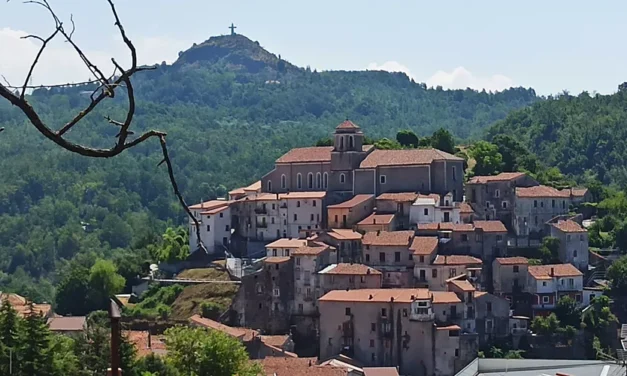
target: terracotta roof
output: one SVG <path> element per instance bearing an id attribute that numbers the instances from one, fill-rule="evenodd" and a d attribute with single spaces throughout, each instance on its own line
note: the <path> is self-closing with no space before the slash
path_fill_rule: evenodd
<path id="1" fill-rule="evenodd" d="M 160 335 L 150 335 L 150 348 L 148 345 L 148 339 L 149 335 L 147 331 L 124 331 L 122 335 L 126 336 L 127 340 L 134 345 L 137 351 L 137 355 L 140 357 L 144 357 L 152 353 L 159 355 L 163 355 L 167 354 L 166 346 L 164 341 L 166 336 Z"/>
<path id="2" fill-rule="evenodd" d="M 374 168 L 380 166 L 395 166 L 422 165 L 430 164 L 435 160 L 449 160 L 462 161 L 463 159 L 442 151 L 435 149 L 407 149 L 403 150 L 375 150 L 368 155 L 360 164 L 360 168 Z"/>
<path id="3" fill-rule="evenodd" d="M 202 209 L 211 210 L 219 207 L 228 206 L 231 202 L 232 201 L 220 200 L 210 200 L 201 203 L 195 204 L 189 207 L 189 209 Z"/>
<path id="4" fill-rule="evenodd" d="M 25 317 L 31 314 L 30 303 L 26 298 L 14 293 L 0 293 L 0 305 L 7 301 L 15 310 L 20 317 Z M 50 304 L 33 304 L 33 311 L 46 317 L 50 315 L 52 311 L 52 308 Z"/>
<path id="5" fill-rule="evenodd" d="M 219 213 L 229 208 L 229 206 L 227 205 L 225 206 L 217 207 L 213 209 L 206 211 L 201 212 L 200 214 L 203 215 L 211 215 Z"/>
<path id="6" fill-rule="evenodd" d="M 558 190 L 552 187 L 541 185 L 537 186 L 524 188 L 520 187 L 516 188 L 516 196 L 524 198 L 543 198 L 547 197 L 560 198 L 570 198 L 570 190 Z"/>
<path id="7" fill-rule="evenodd" d="M 482 264 L 482 260 L 471 256 L 463 255 L 451 255 L 447 256 L 443 255 L 437 255 L 432 265 L 467 265 Z"/>
<path id="8" fill-rule="evenodd" d="M 575 267 L 571 264 L 551 264 L 553 265 L 548 265 L 528 266 L 528 274 L 537 279 L 551 279 L 551 274 L 553 271 L 553 276 L 558 277 L 569 277 L 582 276 L 583 274 Z"/>
<path id="9" fill-rule="evenodd" d="M 324 245 L 310 246 L 303 246 L 296 249 L 291 252 L 291 255 L 310 256 L 316 256 L 327 250 L 331 248 L 327 245 L 322 244 Z"/>
<path id="10" fill-rule="evenodd" d="M 380 195 L 375 199 L 380 200 L 389 200 L 399 202 L 412 202 L 416 200 L 419 196 L 419 194 L 418 193 L 410 192 L 403 192 L 401 193 L 384 193 Z M 439 194 L 438 197 L 439 199 Z"/>
<path id="11" fill-rule="evenodd" d="M 322 199 L 326 197 L 326 192 L 324 191 L 305 191 L 301 192 L 292 192 L 279 194 L 279 199 L 308 199 L 315 198 Z"/>
<path id="12" fill-rule="evenodd" d="M 335 148 L 332 146 L 322 146 L 320 147 L 311 147 L 295 148 L 289 151 L 278 159 L 277 158 L 276 163 L 290 163 L 323 162 L 331 162 L 331 151 Z"/>
<path id="13" fill-rule="evenodd" d="M 587 188 L 571 188 L 571 192 L 572 196 L 577 197 L 582 197 L 589 192 Z"/>
<path id="14" fill-rule="evenodd" d="M 431 293 L 433 298 L 433 304 L 443 304 L 460 303 L 461 301 L 457 295 L 453 292 L 445 291 L 435 291 Z"/>
<path id="15" fill-rule="evenodd" d="M 379 214 L 373 213 L 358 223 L 357 225 L 365 225 L 386 224 L 390 224 L 394 220 L 395 214 Z"/>
<path id="16" fill-rule="evenodd" d="M 347 119 L 348 120 L 346 120 L 338 125 L 335 129 L 360 129 L 360 127 L 355 124 L 351 121 Z"/>
<path id="17" fill-rule="evenodd" d="M 289 339 L 289 335 L 261 335 L 260 337 L 262 342 L 268 345 L 273 346 L 280 348 L 281 348 L 287 343 Z"/>
<path id="18" fill-rule="evenodd" d="M 504 172 L 494 176 L 475 176 L 471 178 L 468 182 L 468 184 L 482 184 L 494 181 L 507 181 L 516 179 L 527 174 L 520 172 Z"/>
<path id="19" fill-rule="evenodd" d="M 475 291 L 476 289 L 469 281 L 465 280 L 453 280 L 447 282 L 453 285 L 462 291 L 467 292 Z"/>
<path id="20" fill-rule="evenodd" d="M 262 365 L 267 376 L 346 376 L 348 372 L 347 368 L 343 368 L 330 366 L 324 366 L 316 365 L 317 358 L 304 358 L 282 357 L 267 357 L 258 361 Z"/>
<path id="21" fill-rule="evenodd" d="M 266 257 L 264 260 L 265 263 L 270 264 L 277 264 L 286 262 L 290 261 L 291 258 L 289 256 L 281 257 L 272 256 L 270 257 Z"/>
<path id="22" fill-rule="evenodd" d="M 572 220 L 567 220 L 563 221 L 561 220 L 556 223 L 554 223 L 551 225 L 563 232 L 572 233 L 577 233 L 581 232 L 583 233 L 588 232 L 576 222 Z"/>
<path id="23" fill-rule="evenodd" d="M 361 204 L 373 198 L 375 196 L 368 194 L 360 194 L 356 195 L 350 199 L 341 203 L 336 204 L 328 206 L 328 209 L 349 209 Z"/>
<path id="24" fill-rule="evenodd" d="M 437 230 L 446 231 L 470 232 L 474 231 L 473 224 L 464 224 L 466 223 L 457 224 L 450 222 L 442 222 L 440 223 L 426 223 L 418 224 L 416 229 L 420 230 L 439 231 Z"/>
<path id="25" fill-rule="evenodd" d="M 243 187 L 242 187 L 231 190 L 231 191 L 228 192 L 229 195 L 238 195 L 245 194 L 245 191 Z"/>
<path id="26" fill-rule="evenodd" d="M 327 232 L 327 234 L 335 239 L 340 240 L 361 240 L 363 236 L 361 233 L 354 231 L 351 229 L 331 229 L 331 231 Z"/>
<path id="27" fill-rule="evenodd" d="M 375 231 L 373 232 L 368 232 L 363 236 L 362 242 L 364 245 L 385 246 L 408 246 L 412 240 L 414 236 L 414 231 L 395 231 L 391 232 L 385 231 Z"/>
<path id="28" fill-rule="evenodd" d="M 431 254 L 436 251 L 438 246 L 439 240 L 437 237 L 424 237 L 416 236 L 413 240 L 411 246 L 408 248 L 416 255 L 427 255 Z"/>
<path id="29" fill-rule="evenodd" d="M 339 263 L 340 264 L 331 265 L 323 270 L 319 272 L 320 274 L 339 275 L 378 275 L 383 274 L 377 270 L 366 265 L 361 264 Z"/>
<path id="30" fill-rule="evenodd" d="M 377 303 L 390 302 L 392 298 L 398 303 L 410 303 L 414 300 L 419 299 L 429 299 L 430 293 L 428 289 L 415 289 L 407 288 L 405 289 L 368 289 L 344 290 L 332 290 L 320 298 L 319 301 L 330 302 L 338 301 L 339 302 L 368 302 Z"/>
<path id="31" fill-rule="evenodd" d="M 459 204 L 460 213 L 463 214 L 470 214 L 474 213 L 474 211 L 471 206 L 468 203 L 462 202 Z"/>
<path id="32" fill-rule="evenodd" d="M 299 248 L 307 244 L 307 242 L 305 239 L 287 238 L 282 238 L 270 243 L 265 246 L 266 249 L 271 248 Z"/>
<path id="33" fill-rule="evenodd" d="M 244 188 L 242 189 L 245 191 L 257 191 L 261 190 L 261 186 L 262 186 L 261 180 L 259 180 Z"/>
<path id="34" fill-rule="evenodd" d="M 246 342 L 252 340 L 259 333 L 255 330 L 247 328 L 233 327 L 226 325 L 210 319 L 204 318 L 196 314 L 189 318 L 189 321 L 199 326 L 213 330 L 217 330 L 239 339 Z"/>
<path id="35" fill-rule="evenodd" d="M 507 232 L 507 230 L 504 225 L 501 221 L 493 220 L 489 220 L 485 221 L 474 221 L 474 224 L 475 228 L 479 228 L 480 229 L 484 232 Z"/>
<path id="36" fill-rule="evenodd" d="M 475 291 L 473 295 L 474 295 L 475 298 L 479 298 L 489 293 L 485 292 L 486 291 Z"/>
<path id="37" fill-rule="evenodd" d="M 47 323 L 50 330 L 54 332 L 55 331 L 61 331 L 65 332 L 70 331 L 84 331 L 86 324 L 86 316 L 73 316 L 71 317 L 53 317 L 49 319 Z"/>
<path id="38" fill-rule="evenodd" d="M 436 330 L 448 330 L 446 331 L 455 330 L 462 330 L 460 329 L 462 328 L 457 325 L 450 325 L 448 326 L 440 327 L 436 327 Z"/>
<path id="39" fill-rule="evenodd" d="M 528 259 L 524 257 L 506 257 L 504 258 L 496 258 L 496 260 L 499 264 L 504 265 L 527 265 L 528 263 Z"/>
<path id="40" fill-rule="evenodd" d="M 364 376 L 399 376 L 398 370 L 394 367 L 365 367 L 364 366 L 363 371 Z"/>

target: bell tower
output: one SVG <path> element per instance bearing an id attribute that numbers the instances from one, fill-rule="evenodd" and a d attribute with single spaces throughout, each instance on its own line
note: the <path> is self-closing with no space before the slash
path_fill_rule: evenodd
<path id="1" fill-rule="evenodd" d="M 351 192 L 353 189 L 353 172 L 361 163 L 368 153 L 368 150 L 364 151 L 363 145 L 364 141 L 364 135 L 360 127 L 347 119 L 335 128 L 333 149 L 331 153 L 331 173 L 329 185 L 330 191 L 343 192 Z"/>
<path id="2" fill-rule="evenodd" d="M 359 126 L 347 119 L 336 127 L 334 135 L 334 152 L 338 152 L 353 151 L 362 152 L 362 148 L 364 139 L 364 135 Z"/>

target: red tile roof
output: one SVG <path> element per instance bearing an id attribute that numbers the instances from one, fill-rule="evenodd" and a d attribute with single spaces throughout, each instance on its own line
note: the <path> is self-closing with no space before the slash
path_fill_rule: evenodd
<path id="1" fill-rule="evenodd" d="M 189 209 L 200 209 L 211 210 L 220 207 L 228 206 L 231 202 L 232 201 L 220 200 L 210 200 L 201 203 L 195 204 L 189 207 Z"/>
<path id="2" fill-rule="evenodd" d="M 353 123 L 353 122 L 349 120 L 345 120 L 345 121 L 339 124 L 336 128 L 337 129 L 360 129 L 360 127 Z"/>
<path id="3" fill-rule="evenodd" d="M 261 180 L 259 180 L 255 182 L 248 186 L 243 188 L 244 191 L 260 191 L 261 189 Z"/>
<path id="4" fill-rule="evenodd" d="M 26 317 L 32 313 L 30 307 L 30 301 L 23 297 L 17 294 L 11 293 L 0 293 L 0 305 L 7 301 L 15 310 L 20 317 Z M 43 315 L 44 317 L 48 317 L 52 312 L 52 308 L 50 304 L 33 304 L 33 310 L 35 313 Z"/>
<path id="5" fill-rule="evenodd" d="M 303 246 L 307 244 L 307 242 L 305 239 L 287 238 L 282 238 L 270 243 L 265 246 L 266 249 L 271 248 L 298 248 Z"/>
<path id="6" fill-rule="evenodd" d="M 266 257 L 264 260 L 265 263 L 270 264 L 277 264 L 287 262 L 289 262 L 291 258 L 288 256 L 280 257 L 274 256 L 270 256 L 272 257 Z"/>
<path id="7" fill-rule="evenodd" d="M 490 220 L 486 221 L 475 221 L 474 224 L 475 228 L 479 228 L 480 229 L 484 232 L 502 232 L 506 233 L 508 231 L 507 230 L 504 225 L 501 221 L 493 220 Z"/>
<path id="8" fill-rule="evenodd" d="M 460 303 L 461 301 L 457 295 L 453 292 L 443 291 L 433 291 L 435 292 L 431 292 L 433 299 L 433 304 L 443 304 Z"/>
<path id="9" fill-rule="evenodd" d="M 582 276 L 583 274 L 575 267 L 571 264 L 551 264 L 553 265 L 548 265 L 528 266 L 528 274 L 537 279 L 551 279 L 551 274 L 552 272 L 554 277 L 569 277 Z"/>
<path id="10" fill-rule="evenodd" d="M 258 361 L 262 365 L 267 376 L 346 376 L 348 372 L 347 368 L 328 366 L 324 366 L 316 365 L 317 358 L 304 358 L 282 357 L 267 357 Z"/>
<path id="11" fill-rule="evenodd" d="M 524 257 L 506 257 L 504 258 L 496 258 L 496 260 L 499 264 L 504 265 L 527 265 L 528 263 L 528 259 Z"/>
<path id="12" fill-rule="evenodd" d="M 398 370 L 394 367 L 364 367 L 363 370 L 364 376 L 399 376 Z"/>
<path id="13" fill-rule="evenodd" d="M 447 255 L 449 256 L 441 255 L 437 255 L 432 265 L 469 265 L 482 264 L 482 260 L 475 257 L 464 255 Z"/>
<path id="14" fill-rule="evenodd" d="M 561 220 L 556 223 L 554 223 L 551 225 L 563 232 L 570 233 L 584 233 L 588 231 L 585 229 L 580 225 L 576 222 L 572 220 L 567 220 L 563 221 Z"/>
<path id="15" fill-rule="evenodd" d="M 389 200 L 399 202 L 412 202 L 416 200 L 419 196 L 419 194 L 418 193 L 410 192 L 402 192 L 400 193 L 384 193 L 380 195 L 375 199 L 380 200 Z M 439 200 L 439 196 L 438 194 L 438 198 Z"/>
<path id="16" fill-rule="evenodd" d="M 217 207 L 213 209 L 201 212 L 201 215 L 213 215 L 221 212 L 229 208 L 229 206 L 227 205 L 225 206 Z"/>
<path id="17" fill-rule="evenodd" d="M 541 185 L 538 186 L 530 187 L 525 188 L 521 187 L 516 188 L 516 196 L 524 198 L 570 198 L 570 190 L 558 190 L 552 187 Z"/>
<path id="18" fill-rule="evenodd" d="M 331 229 L 327 234 L 337 240 L 361 240 L 363 236 L 361 233 L 354 231 L 350 229 Z"/>
<path id="19" fill-rule="evenodd" d="M 336 204 L 328 206 L 328 209 L 348 209 L 353 208 L 372 199 L 375 196 L 368 194 L 360 194 L 356 195 L 350 199 L 341 203 Z"/>
<path id="20" fill-rule="evenodd" d="M 417 225 L 417 229 L 420 230 L 436 231 L 440 230 L 445 231 L 471 232 L 475 230 L 472 224 L 467 224 L 463 223 L 461 224 L 457 224 L 450 222 L 442 222 L 440 223 L 425 223 Z"/>
<path id="21" fill-rule="evenodd" d="M 330 302 L 336 301 L 343 302 L 368 302 L 377 303 L 390 302 L 392 298 L 396 303 L 410 303 L 414 300 L 418 299 L 423 300 L 429 299 L 430 293 L 428 289 L 416 289 L 407 288 L 403 289 L 367 289 L 345 290 L 332 290 L 320 298 L 319 301 Z"/>
<path id="22" fill-rule="evenodd" d="M 468 184 L 483 184 L 494 181 L 506 181 L 513 180 L 526 175 L 525 173 L 519 172 L 504 172 L 494 176 L 475 176 L 468 181 Z"/>
<path id="23" fill-rule="evenodd" d="M 439 241 L 437 237 L 424 237 L 416 236 L 413 240 L 411 245 L 409 249 L 416 255 L 427 255 L 431 254 L 437 250 L 438 245 Z"/>
<path id="24" fill-rule="evenodd" d="M 326 162 L 331 162 L 331 151 L 335 148 L 332 146 L 322 146 L 320 147 L 311 147 L 295 148 L 289 151 L 278 159 L 277 158 L 276 163 L 281 163 Z"/>
<path id="25" fill-rule="evenodd" d="M 397 166 L 420 165 L 430 164 L 435 160 L 449 160 L 462 161 L 463 159 L 442 151 L 435 149 L 407 149 L 403 150 L 375 150 L 368 155 L 360 164 L 360 168 L 374 168 L 380 166 Z"/>
<path id="26" fill-rule="evenodd" d="M 268 345 L 273 346 L 280 348 L 281 348 L 287 343 L 289 339 L 289 335 L 261 335 L 260 337 L 262 342 Z"/>
<path id="27" fill-rule="evenodd" d="M 451 284 L 459 289 L 464 292 L 468 292 L 475 291 L 476 289 L 469 281 L 465 280 L 451 280 L 451 281 L 446 282 Z"/>
<path id="28" fill-rule="evenodd" d="M 137 355 L 140 357 L 144 357 L 152 353 L 159 355 L 163 355 L 167 354 L 166 346 L 164 341 L 165 337 L 162 335 L 150 335 L 150 345 L 149 347 L 148 342 L 149 335 L 147 331 L 124 331 L 122 335 L 126 336 L 127 340 L 134 345 L 137 351 Z"/>
<path id="29" fill-rule="evenodd" d="M 326 197 L 326 192 L 324 191 L 304 191 L 302 192 L 292 192 L 279 194 L 279 199 L 314 199 L 319 198 L 317 199 L 322 199 Z"/>
<path id="30" fill-rule="evenodd" d="M 294 250 L 290 254 L 294 256 L 296 255 L 301 256 L 317 256 L 331 248 L 327 245 L 318 245 L 316 246 L 304 246 Z"/>
<path id="31" fill-rule="evenodd" d="M 588 193 L 588 189 L 586 188 L 571 188 L 571 192 L 572 196 L 577 197 L 583 197 Z"/>
<path id="32" fill-rule="evenodd" d="M 450 325 L 448 326 L 440 327 L 436 327 L 436 330 L 448 330 L 446 331 L 455 330 L 462 330 L 460 329 L 462 328 L 457 325 Z"/>
<path id="33" fill-rule="evenodd" d="M 247 328 L 233 327 L 226 325 L 210 319 L 204 318 L 196 314 L 189 318 L 189 321 L 199 326 L 210 329 L 220 331 L 229 335 L 237 338 L 243 341 L 249 341 L 259 334 L 256 330 Z"/>
<path id="34" fill-rule="evenodd" d="M 374 231 L 372 232 L 367 232 L 364 236 L 362 240 L 362 244 L 366 245 L 381 246 L 409 246 L 414 236 L 414 231 L 395 231 L 391 232 L 385 231 Z"/>
<path id="35" fill-rule="evenodd" d="M 468 203 L 463 202 L 459 204 L 460 213 L 463 214 L 470 214 L 474 213 L 474 210 L 472 208 Z"/>
<path id="36" fill-rule="evenodd" d="M 366 265 L 360 264 L 340 263 L 331 268 L 323 273 L 325 274 L 334 275 L 380 275 L 383 274 L 379 271 Z"/>
<path id="37" fill-rule="evenodd" d="M 49 319 L 47 323 L 50 330 L 54 332 L 57 331 L 65 332 L 72 331 L 84 331 L 86 324 L 86 316 L 74 316 L 72 317 L 53 317 Z"/>
<path id="38" fill-rule="evenodd" d="M 395 214 L 379 214 L 373 213 L 358 223 L 357 225 L 365 225 L 386 224 L 390 224 L 394 220 Z"/>

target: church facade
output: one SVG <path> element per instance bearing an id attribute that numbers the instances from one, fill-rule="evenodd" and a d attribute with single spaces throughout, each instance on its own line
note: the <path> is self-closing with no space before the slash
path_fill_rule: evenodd
<path id="1" fill-rule="evenodd" d="M 348 120 L 336 127 L 333 137 L 334 146 L 294 148 L 276 160 L 274 169 L 262 178 L 262 191 L 270 193 L 282 193 L 300 191 L 325 191 L 332 194 L 327 196 L 333 201 L 332 197 L 339 199 L 357 194 L 372 194 L 376 196 L 384 193 L 411 192 L 448 194 L 452 192 L 454 201 L 461 202 L 463 198 L 463 159 L 436 149 L 377 150 L 371 145 L 364 145 L 364 135 L 359 126 Z"/>

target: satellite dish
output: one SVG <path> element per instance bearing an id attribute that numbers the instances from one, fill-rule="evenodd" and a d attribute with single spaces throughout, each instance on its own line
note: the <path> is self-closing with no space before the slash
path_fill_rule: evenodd
<path id="1" fill-rule="evenodd" d="M 158 271 L 158 269 L 159 269 L 157 264 L 151 264 L 149 268 L 150 268 L 150 270 L 154 272 L 154 271 Z"/>

